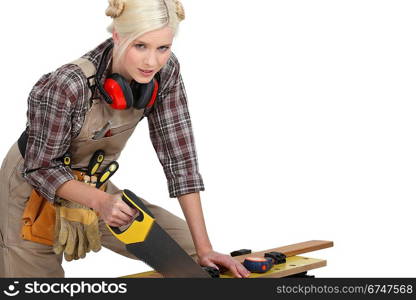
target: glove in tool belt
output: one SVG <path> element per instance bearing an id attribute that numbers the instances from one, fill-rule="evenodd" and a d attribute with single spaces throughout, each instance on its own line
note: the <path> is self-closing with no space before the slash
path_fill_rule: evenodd
<path id="1" fill-rule="evenodd" d="M 211 276 L 186 253 L 159 225 L 150 211 L 139 198 L 131 190 L 124 189 L 122 198 L 126 203 L 132 207 L 137 209 L 138 213 L 136 217 L 127 229 L 121 230 L 117 227 L 106 225 L 115 237 L 125 244 L 127 250 L 138 258 L 143 261 L 165 277 L 186 278 L 211 278 Z"/>

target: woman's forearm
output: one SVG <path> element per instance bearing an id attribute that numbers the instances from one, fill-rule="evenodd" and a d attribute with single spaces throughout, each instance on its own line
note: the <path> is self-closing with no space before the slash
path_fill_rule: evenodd
<path id="1" fill-rule="evenodd" d="M 56 192 L 57 195 L 62 198 L 71 201 L 79 203 L 86 206 L 95 209 L 93 210 L 98 210 L 99 203 L 109 198 L 109 194 L 103 191 L 76 180 L 70 180 L 61 185 Z"/>
<path id="2" fill-rule="evenodd" d="M 212 246 L 210 242 L 205 224 L 199 192 L 182 195 L 178 197 L 179 202 L 191 232 L 192 237 L 197 251 L 198 255 L 212 250 Z"/>

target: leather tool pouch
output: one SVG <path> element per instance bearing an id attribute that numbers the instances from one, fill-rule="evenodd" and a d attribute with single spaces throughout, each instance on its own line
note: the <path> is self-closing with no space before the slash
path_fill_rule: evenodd
<path id="1" fill-rule="evenodd" d="M 56 215 L 55 212 L 55 208 L 52 203 L 51 203 L 43 197 L 34 189 L 33 189 L 25 208 L 22 218 L 23 223 L 21 230 L 21 235 L 23 239 L 47 245 L 53 245 L 55 222 Z"/>

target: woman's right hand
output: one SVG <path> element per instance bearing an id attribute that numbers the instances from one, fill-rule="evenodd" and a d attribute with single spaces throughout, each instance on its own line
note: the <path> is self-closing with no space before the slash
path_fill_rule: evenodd
<path id="1" fill-rule="evenodd" d="M 108 197 L 104 198 L 98 205 L 97 210 L 104 222 L 109 225 L 115 227 L 120 227 L 128 224 L 132 222 L 137 212 L 137 210 L 131 207 L 122 200 L 122 193 L 117 193 L 115 194 L 108 194 Z"/>

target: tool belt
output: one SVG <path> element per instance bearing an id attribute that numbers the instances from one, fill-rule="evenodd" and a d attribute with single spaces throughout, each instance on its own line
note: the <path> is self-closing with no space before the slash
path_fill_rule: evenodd
<path id="1" fill-rule="evenodd" d="M 26 204 L 22 217 L 23 224 L 21 230 L 21 236 L 23 239 L 43 244 L 52 246 L 54 241 L 54 236 L 56 217 L 55 206 L 49 201 L 42 196 L 34 188 Z M 78 181 L 84 181 L 84 177 L 85 173 L 77 170 L 72 170 L 73 173 Z M 107 183 L 105 183 L 98 189 L 105 191 Z"/>

